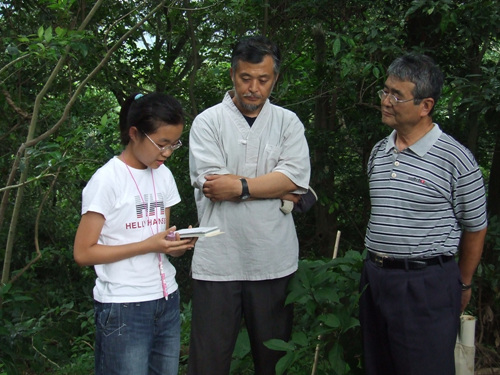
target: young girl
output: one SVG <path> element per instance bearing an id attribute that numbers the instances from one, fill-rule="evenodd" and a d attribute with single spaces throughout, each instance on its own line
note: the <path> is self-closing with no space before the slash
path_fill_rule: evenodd
<path id="1" fill-rule="evenodd" d="M 74 246 L 74 259 L 80 265 L 94 265 L 97 277 L 94 289 L 96 334 L 95 353 L 95 375 L 128 374 L 135 375 L 158 374 L 177 374 L 180 348 L 180 326 L 178 286 L 175 279 L 175 269 L 169 262 L 165 254 L 178 257 L 194 246 L 194 240 L 180 240 L 177 233 L 175 240 L 165 240 L 168 234 L 175 231 L 175 227 L 169 227 L 170 207 L 178 203 L 180 198 L 172 173 L 163 163 L 181 144 L 180 139 L 184 124 L 183 111 L 178 101 L 165 94 L 153 93 L 144 96 L 140 94 L 129 97 L 123 105 L 120 114 L 121 143 L 126 147 L 120 155 L 111 159 L 94 174 L 82 192 L 82 217 L 76 234 Z"/>

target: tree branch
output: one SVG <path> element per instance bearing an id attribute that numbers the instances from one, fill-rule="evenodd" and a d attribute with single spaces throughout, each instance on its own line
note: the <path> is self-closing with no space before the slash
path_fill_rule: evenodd
<path id="1" fill-rule="evenodd" d="M 55 133 L 68 117 L 71 109 L 80 94 L 87 84 L 106 64 L 112 55 L 132 33 L 136 31 L 148 19 L 157 11 L 164 6 L 165 1 L 161 1 L 157 6 L 140 21 L 123 35 L 107 52 L 103 59 L 79 85 L 66 105 L 62 115 L 53 127 L 36 138 L 33 138 L 40 108 L 41 102 L 59 72 L 63 67 L 70 50 L 70 46 L 66 47 L 65 52 L 52 72 L 46 83 L 36 98 L 31 123 L 26 142 L 20 145 L 16 157 L 20 159 L 21 155 L 25 153 L 26 148 L 33 146 Z M 2 274 L 2 283 L 4 283 L 10 278 L 10 265 L 17 221 L 22 200 L 24 182 L 26 181 L 28 168 L 28 158 L 26 158 L 26 166 L 21 175 L 19 185 L 21 185 L 17 192 L 7 243 Z M 104 0 L 98 0 L 88 15 L 78 29 L 80 31 L 84 29 L 103 1 Z M 3 207 L 0 207 L 0 212 L 4 211 Z M 10 190 L 3 193 L 7 194 Z M 32 262 L 26 266 L 29 267 Z"/>

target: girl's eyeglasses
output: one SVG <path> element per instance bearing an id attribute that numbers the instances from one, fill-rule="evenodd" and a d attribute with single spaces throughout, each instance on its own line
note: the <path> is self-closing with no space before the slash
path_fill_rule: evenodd
<path id="1" fill-rule="evenodd" d="M 181 140 L 179 140 L 174 144 L 161 147 L 156 144 L 149 136 L 149 135 L 143 132 L 144 134 L 151 142 L 160 152 L 161 153 L 163 153 L 167 151 L 174 151 L 181 147 L 182 145 L 182 144 Z"/>

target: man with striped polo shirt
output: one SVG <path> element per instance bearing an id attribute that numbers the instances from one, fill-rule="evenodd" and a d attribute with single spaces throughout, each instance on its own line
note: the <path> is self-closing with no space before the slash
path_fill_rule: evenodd
<path id="1" fill-rule="evenodd" d="M 459 316 L 470 300 L 472 278 L 481 257 L 487 225 L 484 183 L 476 161 L 470 151 L 440 129 L 431 116 L 442 89 L 443 75 L 432 59 L 424 55 L 407 55 L 396 59 L 390 66 L 383 90 L 378 91 L 381 101 L 382 122 L 393 129 L 392 133 L 374 146 L 368 164 L 371 205 L 371 214 L 365 239 L 368 257 L 364 265 L 361 283 L 360 318 L 363 335 L 365 367 L 367 375 L 455 375 L 454 358 L 454 347 L 459 325 Z M 454 258 L 458 252 L 458 263 Z"/>

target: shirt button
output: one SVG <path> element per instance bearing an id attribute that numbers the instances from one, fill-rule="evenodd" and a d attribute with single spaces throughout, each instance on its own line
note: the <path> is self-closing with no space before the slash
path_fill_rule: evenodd
<path id="1" fill-rule="evenodd" d="M 392 178 L 396 178 L 397 175 L 394 171 L 391 175 Z"/>
<path id="2" fill-rule="evenodd" d="M 395 166 L 399 166 L 400 165 L 399 161 L 395 161 L 394 164 Z"/>

